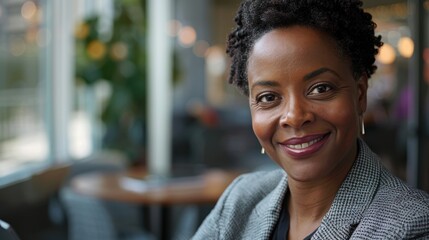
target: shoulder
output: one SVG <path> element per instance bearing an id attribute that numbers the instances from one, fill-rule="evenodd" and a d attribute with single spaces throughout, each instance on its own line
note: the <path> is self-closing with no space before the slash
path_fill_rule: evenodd
<path id="1" fill-rule="evenodd" d="M 285 172 L 280 169 L 279 170 L 255 172 L 253 173 L 243 174 L 233 181 L 230 185 L 224 192 L 214 208 L 206 218 L 192 239 L 196 240 L 203 239 L 238 239 L 243 238 L 243 234 L 256 234 L 261 232 L 265 223 L 270 221 L 265 220 L 262 216 L 268 212 L 267 210 L 278 206 L 278 202 L 285 190 L 287 186 Z"/>
<path id="2" fill-rule="evenodd" d="M 275 169 L 277 170 L 263 171 L 259 171 L 240 175 L 240 176 L 230 185 L 238 190 L 242 190 L 250 188 L 256 190 L 260 190 L 258 189 L 264 190 L 271 189 L 275 188 L 285 175 L 285 172 L 281 169 Z"/>
<path id="3" fill-rule="evenodd" d="M 227 189 L 223 195 L 224 201 L 229 202 L 245 202 L 244 206 L 247 205 L 253 205 L 257 202 L 264 198 L 276 188 L 285 176 L 284 170 L 280 170 L 265 171 L 261 171 L 250 173 L 244 174 L 238 177 Z"/>
<path id="4" fill-rule="evenodd" d="M 381 173 L 380 185 L 377 192 L 376 196 L 376 200 L 383 201 L 387 204 L 397 207 L 399 211 L 415 211 L 420 212 L 422 211 L 429 215 L 429 194 L 426 192 L 409 186 L 404 182 L 387 171 L 383 169 Z"/>
<path id="5" fill-rule="evenodd" d="M 383 234 L 396 234 L 405 238 L 417 237 L 425 234 L 429 235 L 429 195 L 425 192 L 408 186 L 401 180 L 393 176 L 388 172 L 383 170 L 381 174 L 380 184 L 377 192 L 369 208 L 366 212 L 366 218 L 364 217 L 365 222 L 370 224 L 377 231 Z"/>

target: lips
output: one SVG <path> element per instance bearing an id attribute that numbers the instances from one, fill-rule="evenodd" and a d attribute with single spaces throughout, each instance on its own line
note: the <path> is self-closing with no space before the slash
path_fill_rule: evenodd
<path id="1" fill-rule="evenodd" d="M 300 149 L 309 148 L 307 147 L 311 146 L 316 143 L 323 139 L 323 136 L 320 137 L 316 139 L 310 140 L 312 141 L 297 144 L 293 144 L 285 145 L 288 147 L 294 149 Z"/>
<path id="2" fill-rule="evenodd" d="M 294 158 L 305 158 L 310 156 L 321 148 L 327 140 L 330 133 L 325 133 L 327 134 L 321 134 L 309 135 L 304 137 L 298 138 L 293 138 L 288 140 L 281 143 L 280 144 L 287 154 Z"/>

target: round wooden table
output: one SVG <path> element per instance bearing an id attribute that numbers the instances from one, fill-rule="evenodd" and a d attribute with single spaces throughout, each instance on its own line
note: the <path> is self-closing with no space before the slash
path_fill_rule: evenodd
<path id="1" fill-rule="evenodd" d="M 158 231 L 159 239 L 170 239 L 169 231 L 164 229 L 169 229 L 169 207 L 174 205 L 193 204 L 215 204 L 228 185 L 242 172 L 238 171 L 231 171 L 215 169 L 205 171 L 198 175 L 183 177 L 174 177 L 166 179 L 154 179 L 150 177 L 144 169 L 136 168 L 121 172 L 94 172 L 78 175 L 71 180 L 71 186 L 73 190 L 80 194 L 106 200 L 138 204 L 145 206 L 161 206 L 161 222 Z"/>
<path id="2" fill-rule="evenodd" d="M 225 189 L 240 173 L 239 171 L 213 170 L 207 170 L 199 175 L 186 177 L 175 177 L 167 179 L 150 179 L 145 170 L 131 169 L 126 172 L 107 173 L 105 172 L 96 172 L 79 175 L 71 180 L 71 186 L 78 193 L 103 199 L 134 203 L 147 204 L 173 205 L 182 204 L 203 204 L 216 202 Z"/>

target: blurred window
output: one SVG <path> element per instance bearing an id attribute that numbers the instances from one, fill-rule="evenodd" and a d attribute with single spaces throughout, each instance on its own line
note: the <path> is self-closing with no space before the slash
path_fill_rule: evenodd
<path id="1" fill-rule="evenodd" d="M 48 132 L 46 127 L 47 119 L 47 112 L 51 107 L 46 95 L 47 79 L 45 70 L 47 62 L 45 60 L 47 48 L 46 23 L 42 1 L 37 2 L 17 0 L 0 1 L 0 70 L 1 74 L 0 81 L 0 178 L 17 171 L 24 166 L 32 167 L 48 162 L 49 148 Z"/>
<path id="2" fill-rule="evenodd" d="M 369 82 L 368 97 L 368 107 L 365 115 L 365 119 L 367 130 L 364 137 L 373 150 L 380 156 L 383 163 L 398 176 L 404 179 L 407 179 L 408 142 L 411 135 L 407 126 L 411 118 L 413 112 L 417 110 L 413 101 L 413 92 L 412 77 L 417 74 L 412 72 L 411 66 L 413 57 L 417 54 L 414 48 L 416 39 L 414 39 L 413 32 L 412 16 L 410 16 L 410 7 L 409 2 L 403 0 L 399 1 L 386 1 L 392 3 L 384 4 L 378 4 L 374 1 L 367 1 L 368 5 L 372 5 L 367 9 L 373 16 L 374 20 L 377 24 L 377 34 L 381 35 L 384 43 L 377 58 L 376 64 L 378 68 L 377 72 L 372 77 Z M 429 0 L 424 0 L 424 6 L 426 13 L 425 19 L 428 18 Z M 420 187 L 429 188 L 429 180 L 427 176 Z M 426 134 L 423 144 L 427 144 L 428 139 Z M 422 99 L 428 98 L 428 93 L 426 92 Z M 422 155 L 420 162 L 428 158 Z M 422 45 L 427 48 L 427 39 Z M 422 130 L 427 126 L 420 126 Z M 418 104 L 426 104 L 422 102 Z"/>
<path id="3" fill-rule="evenodd" d="M 80 19 L 97 11 L 111 13 L 105 10 L 112 6 L 112 0 L 77 0 L 73 1 L 65 0 L 0 0 L 0 182 L 0 186 L 29 176 L 36 171 L 58 162 L 70 161 L 88 156 L 96 149 L 97 143 L 97 123 L 94 119 L 94 98 L 95 92 L 75 86 L 73 77 L 74 25 Z"/>

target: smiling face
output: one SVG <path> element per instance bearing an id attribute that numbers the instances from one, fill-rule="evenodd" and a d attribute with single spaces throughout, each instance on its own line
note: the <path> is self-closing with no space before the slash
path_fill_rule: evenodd
<path id="1" fill-rule="evenodd" d="M 366 109 L 366 101 L 367 79 L 364 74 L 358 79 L 354 79 L 350 60 L 339 53 L 335 41 L 327 35 L 312 28 L 297 26 L 275 29 L 267 33 L 256 41 L 249 58 L 247 71 L 249 87 L 249 100 L 251 111 L 253 129 L 257 137 L 269 156 L 285 170 L 290 178 L 300 181 L 312 181 L 342 175 L 346 175 L 353 163 L 357 153 L 357 139 L 361 121 L 361 116 Z"/>

